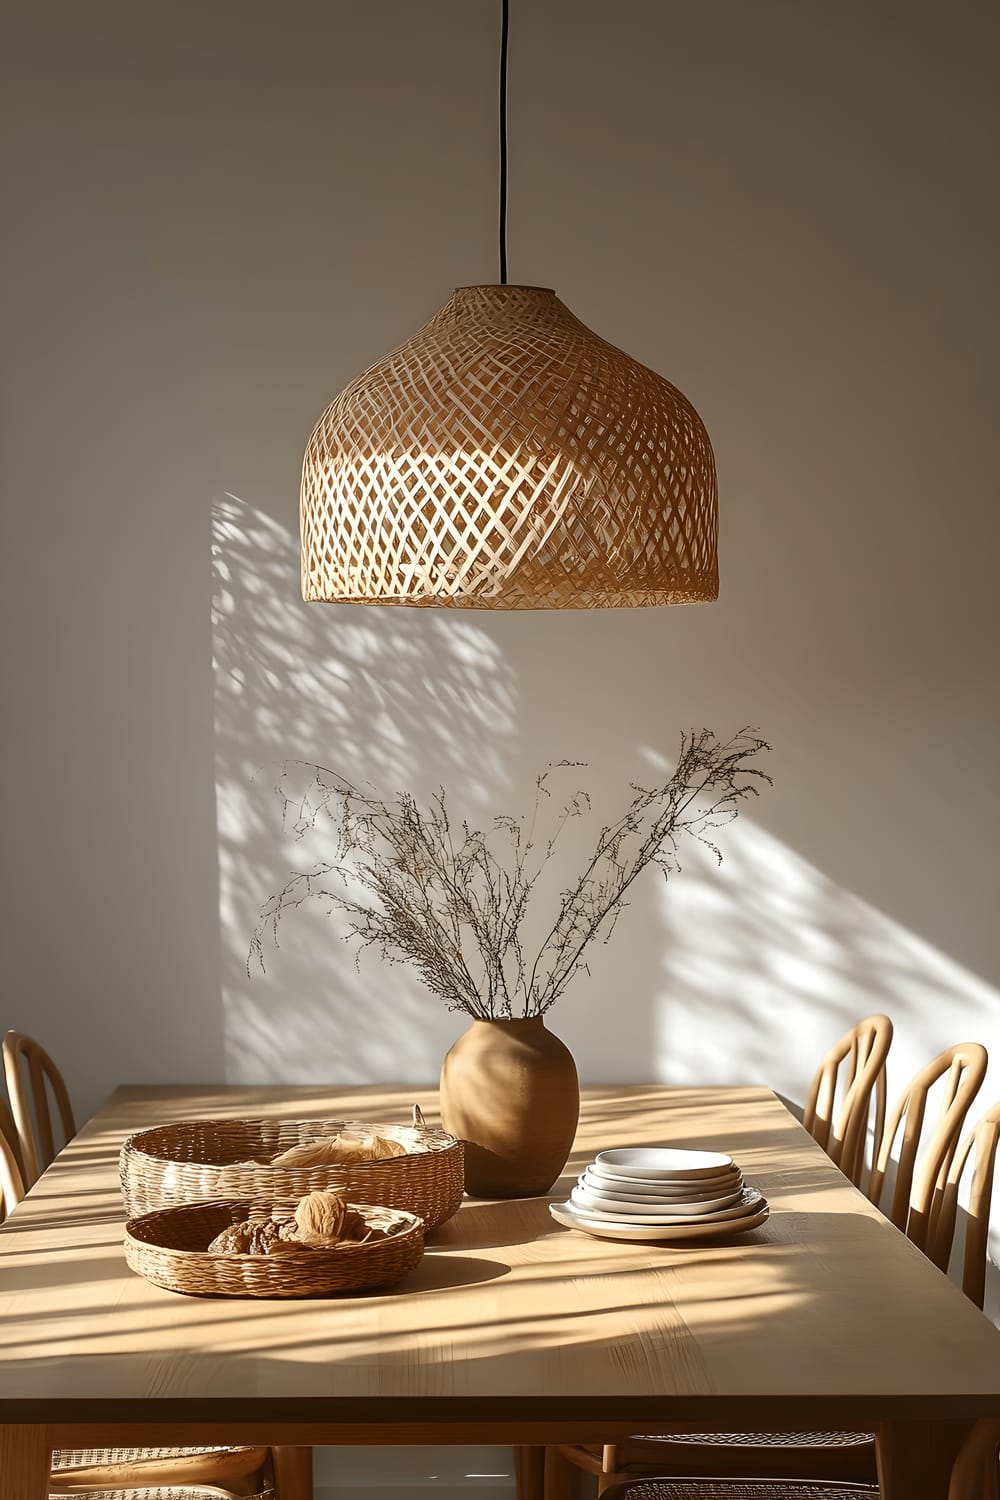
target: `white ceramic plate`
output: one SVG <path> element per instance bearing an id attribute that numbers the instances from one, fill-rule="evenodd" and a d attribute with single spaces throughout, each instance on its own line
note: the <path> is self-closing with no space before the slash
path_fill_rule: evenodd
<path id="1" fill-rule="evenodd" d="M 622 1179 L 605 1176 L 593 1168 L 587 1168 L 578 1182 L 589 1191 L 613 1198 L 635 1202 L 652 1201 L 694 1201 L 707 1196 L 719 1196 L 739 1189 L 743 1182 L 742 1173 L 737 1169 L 725 1176 L 682 1183 L 657 1182 L 648 1183 L 635 1179 Z"/>
<path id="2" fill-rule="evenodd" d="M 597 1210 L 590 1207 L 575 1196 L 576 1190 L 565 1205 L 567 1212 L 589 1220 L 606 1222 L 612 1224 L 629 1224 L 634 1227 L 678 1225 L 688 1223 L 712 1223 L 741 1218 L 755 1213 L 765 1206 L 765 1201 L 758 1191 L 749 1187 L 744 1189 L 735 1203 L 719 1209 L 705 1211 L 696 1215 L 676 1213 L 666 1209 L 655 1215 L 649 1214 L 636 1215 L 632 1210 Z"/>
<path id="3" fill-rule="evenodd" d="M 587 1186 L 582 1177 L 572 1191 L 570 1201 L 581 1208 L 599 1213 L 609 1212 L 621 1216 L 639 1218 L 649 1215 L 668 1214 L 679 1216 L 711 1212 L 727 1208 L 741 1200 L 743 1190 L 738 1187 L 725 1195 L 708 1197 L 700 1195 L 678 1199 L 632 1199 L 601 1194 Z"/>
<path id="4" fill-rule="evenodd" d="M 549 1210 L 553 1218 L 562 1225 L 605 1239 L 668 1243 L 685 1240 L 732 1237 L 757 1227 L 766 1221 L 769 1211 L 766 1203 L 755 1213 L 739 1219 L 705 1224 L 699 1222 L 668 1226 L 615 1224 L 587 1217 L 570 1210 L 566 1204 L 549 1204 Z"/>
<path id="5" fill-rule="evenodd" d="M 719 1193 L 733 1190 L 742 1184 L 742 1174 L 737 1167 L 713 1177 L 672 1182 L 666 1179 L 648 1180 L 613 1176 L 592 1165 L 584 1173 L 587 1185 L 595 1191 L 610 1192 L 614 1196 L 623 1196 L 639 1198 L 674 1199 L 706 1192 Z"/>
<path id="6" fill-rule="evenodd" d="M 616 1176 L 651 1181 L 666 1179 L 676 1181 L 718 1176 L 732 1171 L 734 1164 L 732 1157 L 721 1153 L 660 1147 L 624 1148 L 605 1151 L 598 1154 L 594 1162 L 598 1170 Z"/>

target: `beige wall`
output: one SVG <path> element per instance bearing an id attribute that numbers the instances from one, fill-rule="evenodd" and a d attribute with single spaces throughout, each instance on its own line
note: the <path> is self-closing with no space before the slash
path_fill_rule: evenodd
<path id="1" fill-rule="evenodd" d="M 721 602 L 682 610 L 479 617 L 304 607 L 295 594 L 296 491 L 302 445 L 317 412 L 350 377 L 416 328 L 458 284 L 495 279 L 495 74 L 498 6 L 481 0 L 259 3 L 9 0 L 2 62 L 5 126 L 3 419 L 5 1023 L 38 1033 L 60 1058 L 82 1112 L 119 1079 L 431 1077 L 458 1024 L 400 970 L 361 969 L 321 915 L 291 921 L 267 976 L 248 980 L 243 965 L 255 909 L 299 854 L 280 834 L 272 764 L 283 756 L 315 757 L 393 789 L 445 786 L 477 815 L 522 806 L 536 769 L 562 756 L 588 760 L 599 803 L 608 807 L 673 749 L 680 726 L 756 724 L 773 743 L 774 786 L 725 833 L 723 870 L 695 858 L 665 893 L 650 876 L 614 937 L 551 1016 L 589 1078 L 756 1078 L 800 1101 L 816 1056 L 850 1019 L 885 1007 L 899 1028 L 893 1083 L 940 1046 L 973 1035 L 1000 1054 L 997 929 L 996 382 L 995 6 L 959 4 L 513 0 L 511 48 L 510 279 L 553 286 L 579 317 L 681 386 L 703 413 L 716 446 L 722 499 Z"/>

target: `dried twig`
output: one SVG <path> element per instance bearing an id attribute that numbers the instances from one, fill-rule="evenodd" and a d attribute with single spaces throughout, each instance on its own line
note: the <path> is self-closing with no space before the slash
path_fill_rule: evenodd
<path id="1" fill-rule="evenodd" d="M 485 832 L 465 822 L 454 829 L 441 788 L 423 811 L 410 793 L 400 792 L 390 805 L 330 770 L 308 762 L 286 762 L 277 786 L 287 822 L 300 839 L 322 818 L 331 820 L 336 831 L 335 856 L 307 872 L 292 873 L 283 888 L 265 902 L 252 938 L 248 960 L 264 966 L 264 937 L 277 944 L 280 917 L 310 899 L 323 899 L 348 916 L 348 934 L 362 949 L 374 945 L 386 960 L 413 964 L 427 987 L 450 1006 L 481 1018 L 543 1015 L 584 965 L 584 952 L 597 935 L 608 941 L 632 883 L 647 865 L 657 865 L 665 878 L 679 869 L 677 849 L 686 835 L 708 846 L 722 862 L 713 832 L 737 815 L 739 803 L 771 778 L 751 761 L 770 746 L 748 728 L 723 744 L 708 729 L 682 734 L 676 769 L 666 781 L 649 789 L 633 786 L 633 799 L 619 821 L 600 829 L 592 856 L 576 882 L 562 892 L 555 918 L 529 967 L 522 945 L 522 925 L 534 887 L 569 821 L 591 810 L 586 792 L 576 791 L 562 808 L 552 833 L 539 847 L 539 811 L 551 794 L 550 773 L 580 763 L 561 762 L 538 777 L 530 820 L 498 815 Z M 306 791 L 292 796 L 289 785 L 293 768 L 308 772 Z"/>

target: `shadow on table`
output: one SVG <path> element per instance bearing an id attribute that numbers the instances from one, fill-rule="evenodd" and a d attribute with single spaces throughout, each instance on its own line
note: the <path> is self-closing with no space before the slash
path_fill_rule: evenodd
<path id="1" fill-rule="evenodd" d="M 426 1248 L 430 1250 L 485 1250 L 532 1243 L 550 1234 L 556 1227 L 548 1213 L 548 1196 L 532 1199 L 493 1201 L 465 1201 L 456 1215 L 436 1228 L 429 1237 Z"/>
<path id="2" fill-rule="evenodd" d="M 468 1256 L 435 1255 L 430 1246 L 416 1268 L 398 1285 L 367 1293 L 368 1296 L 389 1297 L 454 1289 L 489 1282 L 510 1274 L 511 1266 L 503 1262 Z"/>

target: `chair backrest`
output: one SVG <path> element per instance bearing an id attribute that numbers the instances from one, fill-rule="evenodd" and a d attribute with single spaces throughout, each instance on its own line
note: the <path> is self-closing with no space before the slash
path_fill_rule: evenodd
<path id="1" fill-rule="evenodd" d="M 957 1221 L 959 1188 L 971 1160 L 975 1164 L 970 1184 L 965 1229 L 962 1286 L 967 1296 L 982 1310 L 984 1302 L 989 1224 L 997 1150 L 1000 1139 L 1000 1100 L 980 1117 L 955 1154 L 934 1213 L 925 1252 L 939 1268 L 946 1271 L 950 1259 Z"/>
<path id="2" fill-rule="evenodd" d="M 1 1121 L 0 1124 L 0 1222 L 4 1221 L 12 1209 L 24 1197 L 24 1186 L 13 1137 L 8 1135 Z M 3 1113 L 9 1115 L 4 1102 Z"/>
<path id="3" fill-rule="evenodd" d="M 803 1119 L 804 1126 L 850 1180 L 860 1187 L 864 1171 L 866 1142 L 873 1095 L 875 1100 L 873 1160 L 877 1159 L 885 1123 L 886 1103 L 885 1062 L 893 1035 L 892 1021 L 885 1015 L 873 1015 L 861 1021 L 839 1039 L 825 1056 L 813 1080 Z"/>
<path id="4" fill-rule="evenodd" d="M 68 1093 L 60 1072 L 44 1049 L 29 1036 L 9 1030 L 3 1040 L 2 1049 L 5 1077 L 13 1115 L 25 1183 L 29 1187 L 54 1158 L 56 1151 L 48 1089 L 55 1101 L 64 1138 L 68 1140 L 75 1134 L 76 1128 Z"/>
<path id="5" fill-rule="evenodd" d="M 984 1079 L 988 1061 L 986 1049 L 977 1043 L 961 1043 L 942 1052 L 915 1074 L 901 1094 L 884 1135 L 872 1174 L 868 1197 L 879 1205 L 893 1148 L 902 1126 L 902 1134 L 894 1188 L 888 1216 L 921 1250 L 927 1249 L 934 1219 L 938 1216 L 947 1178 L 958 1148 L 967 1113 Z M 943 1079 L 943 1090 L 933 1133 L 922 1147 L 921 1140 L 929 1093 L 934 1084 Z"/>
<path id="6" fill-rule="evenodd" d="M 4 1094 L 0 1094 L 0 1136 L 4 1137 L 12 1152 L 19 1171 L 23 1180 L 23 1167 L 17 1133 L 12 1114 Z"/>

